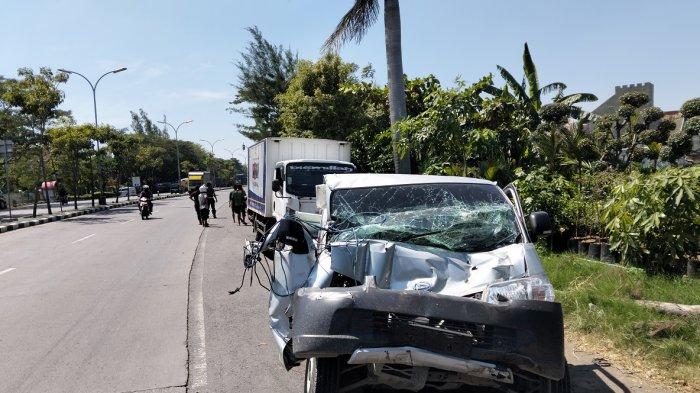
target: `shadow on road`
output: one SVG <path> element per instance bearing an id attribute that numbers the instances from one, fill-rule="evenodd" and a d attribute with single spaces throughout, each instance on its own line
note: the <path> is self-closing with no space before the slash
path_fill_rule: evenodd
<path id="1" fill-rule="evenodd" d="M 588 364 L 584 365 L 570 365 L 569 367 L 572 383 L 572 393 L 610 393 L 617 392 L 630 393 L 631 391 L 625 384 L 603 367 L 597 364 Z"/>
<path id="2" fill-rule="evenodd" d="M 71 222 L 80 224 L 91 225 L 108 223 L 113 222 L 122 222 L 125 217 L 123 215 L 132 215 L 136 218 L 140 218 L 138 211 L 134 208 L 121 208 L 119 209 L 115 209 L 99 212 L 92 214 L 65 219 L 65 222 Z"/>

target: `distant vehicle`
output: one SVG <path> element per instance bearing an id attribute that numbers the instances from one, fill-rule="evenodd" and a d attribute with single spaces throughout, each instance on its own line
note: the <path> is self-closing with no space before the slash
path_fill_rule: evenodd
<path id="1" fill-rule="evenodd" d="M 198 188 L 208 182 L 213 182 L 213 178 L 211 172 L 205 171 L 192 171 L 188 173 L 188 185 L 189 189 Z"/>
<path id="2" fill-rule="evenodd" d="M 169 183 L 169 192 L 172 193 L 180 193 L 182 190 L 179 183 Z"/>
<path id="3" fill-rule="evenodd" d="M 155 190 L 153 190 L 157 193 L 179 193 L 180 191 L 180 187 L 178 183 L 169 183 L 171 182 L 165 183 L 166 182 L 162 183 L 157 183 L 155 186 Z"/>
<path id="4" fill-rule="evenodd" d="M 269 228 L 289 212 L 316 213 L 315 186 L 323 183 L 323 176 L 327 174 L 348 173 L 355 172 L 355 166 L 350 162 L 351 146 L 350 142 L 322 139 L 292 138 L 265 138 L 248 149 L 248 211 L 257 238 L 261 238 Z"/>
<path id="5" fill-rule="evenodd" d="M 246 174 L 237 174 L 235 180 L 236 183 L 239 184 L 243 185 L 247 185 L 248 179 L 248 178 Z"/>
<path id="6" fill-rule="evenodd" d="M 135 188 L 136 187 L 121 187 L 119 190 L 119 196 L 122 197 L 133 196 L 137 196 L 137 192 Z"/>

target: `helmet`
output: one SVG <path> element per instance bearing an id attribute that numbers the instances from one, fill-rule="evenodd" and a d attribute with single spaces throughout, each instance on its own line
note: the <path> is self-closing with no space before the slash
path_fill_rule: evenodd
<path id="1" fill-rule="evenodd" d="M 207 192 L 207 187 L 206 185 L 202 185 L 199 189 L 200 192 L 205 193 Z"/>
<path id="2" fill-rule="evenodd" d="M 143 187 L 144 189 L 148 189 L 150 187 L 148 185 L 144 185 Z"/>

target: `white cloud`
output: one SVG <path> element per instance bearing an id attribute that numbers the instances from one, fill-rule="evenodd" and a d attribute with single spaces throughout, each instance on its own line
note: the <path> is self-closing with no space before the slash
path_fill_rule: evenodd
<path id="1" fill-rule="evenodd" d="M 187 99 L 187 98 L 199 101 L 214 101 L 225 100 L 229 97 L 229 92 L 225 91 L 210 90 L 198 89 L 193 90 L 188 90 L 181 92 L 168 94 L 168 97 L 173 98 L 181 99 L 183 98 Z"/>

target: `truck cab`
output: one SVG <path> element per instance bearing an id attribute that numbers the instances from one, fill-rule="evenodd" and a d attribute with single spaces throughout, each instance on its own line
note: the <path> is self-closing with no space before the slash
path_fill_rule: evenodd
<path id="1" fill-rule="evenodd" d="M 279 220 L 289 213 L 317 213 L 316 198 L 316 185 L 322 184 L 324 175 L 330 174 L 355 173 L 355 167 L 351 162 L 332 160 L 301 160 L 290 160 L 278 162 L 275 166 L 275 174 L 272 185 L 274 193 L 273 202 L 273 214 L 276 220 Z"/>

